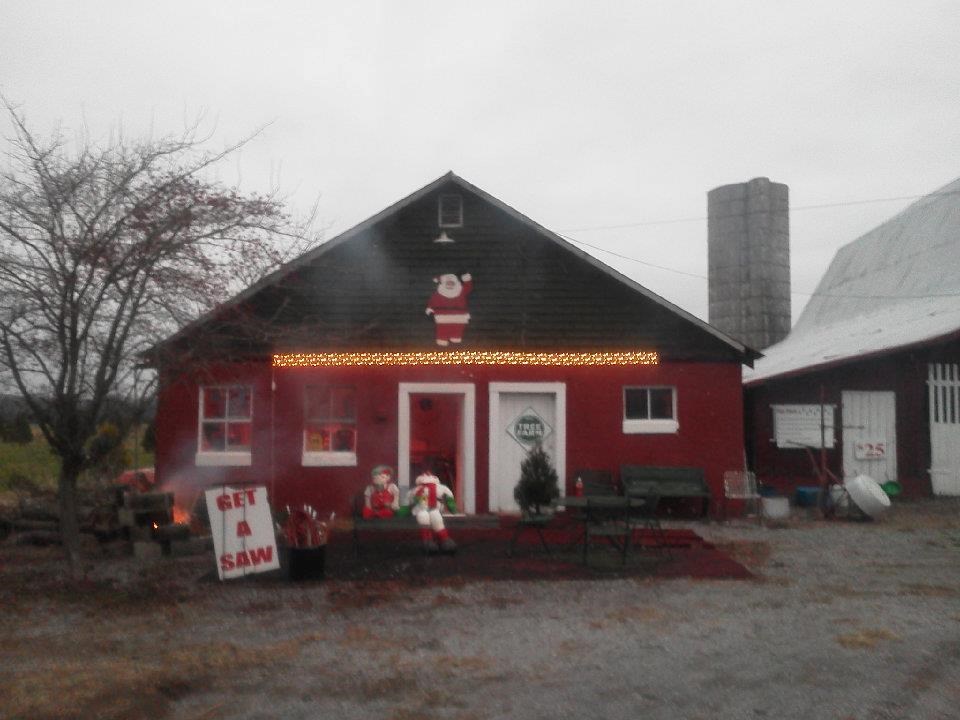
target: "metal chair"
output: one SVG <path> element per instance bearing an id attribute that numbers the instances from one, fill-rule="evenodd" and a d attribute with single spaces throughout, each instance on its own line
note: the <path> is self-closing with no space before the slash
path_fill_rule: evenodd
<path id="1" fill-rule="evenodd" d="M 509 543 L 507 553 L 507 557 L 513 557 L 517 543 L 520 537 L 526 530 L 531 529 L 536 532 L 543 548 L 547 555 L 552 554 L 549 546 L 545 538 L 543 531 L 552 520 L 552 516 L 546 515 L 537 515 L 522 513 L 514 528 L 514 532 Z"/>
<path id="2" fill-rule="evenodd" d="M 587 498 L 588 506 L 579 511 L 576 518 L 582 524 L 583 560 L 585 565 L 588 560 L 588 554 L 592 537 L 602 537 L 621 554 L 621 562 L 625 564 L 630 537 L 626 507 L 598 507 L 590 504 L 590 498 L 617 497 L 619 493 L 611 471 L 594 469 L 579 469 L 573 475 L 575 486 L 578 480 L 582 483 L 583 496 Z"/>
<path id="3" fill-rule="evenodd" d="M 724 489 L 723 512 L 723 519 L 726 520 L 728 516 L 728 505 L 730 500 L 740 501 L 744 503 L 745 516 L 754 515 L 761 524 L 763 520 L 761 502 L 761 496 L 759 492 L 756 477 L 753 472 L 742 470 L 736 471 L 725 471 L 723 477 Z"/>
<path id="4" fill-rule="evenodd" d="M 583 555 L 583 563 L 588 564 L 588 553 L 592 538 L 601 537 L 621 555 L 621 564 L 625 564 L 633 529 L 630 523 L 628 506 L 625 499 L 621 499 L 624 504 L 613 507 L 601 501 L 605 497 L 615 497 L 610 495 L 604 496 L 594 495 L 596 505 L 592 505 L 589 495 L 587 500 L 586 516 L 584 520 Z"/>
<path id="5" fill-rule="evenodd" d="M 665 532 L 659 520 L 657 513 L 659 502 L 659 495 L 653 491 L 645 493 L 630 492 L 628 488 L 627 497 L 642 499 L 644 505 L 630 508 L 628 521 L 630 525 L 632 535 L 635 530 L 649 531 L 656 544 L 657 549 L 662 549 L 670 558 L 670 551 Z"/>

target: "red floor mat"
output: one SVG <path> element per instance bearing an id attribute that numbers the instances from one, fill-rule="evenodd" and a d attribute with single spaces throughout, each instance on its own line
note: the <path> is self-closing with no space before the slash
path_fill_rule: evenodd
<path id="1" fill-rule="evenodd" d="M 654 539 L 648 532 L 638 533 L 624 564 L 618 552 L 601 540 L 591 546 L 588 565 L 582 562 L 582 546 L 576 544 L 576 536 L 567 529 L 549 529 L 543 532 L 551 553 L 545 551 L 535 530 L 528 529 L 520 537 L 512 557 L 508 553 L 513 527 L 496 528 L 458 528 L 450 533 L 459 546 L 455 555 L 425 555 L 421 550 L 418 534 L 415 530 L 361 533 L 360 558 L 355 557 L 352 534 L 347 530 L 333 536 L 326 552 L 326 578 L 331 579 L 360 580 L 414 580 L 420 583 L 430 578 L 472 580 L 565 580 L 613 577 L 682 577 L 724 579 L 748 579 L 754 577 L 744 566 L 718 550 L 690 530 L 666 530 L 667 548 L 654 547 Z"/>

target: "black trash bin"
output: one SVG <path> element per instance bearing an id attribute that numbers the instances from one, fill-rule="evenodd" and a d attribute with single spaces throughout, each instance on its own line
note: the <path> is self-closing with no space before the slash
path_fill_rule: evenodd
<path id="1" fill-rule="evenodd" d="M 310 548 L 297 548 L 291 547 L 286 549 L 286 576 L 291 581 L 297 581 L 320 580 L 324 578 L 325 570 L 325 557 L 326 545 Z"/>

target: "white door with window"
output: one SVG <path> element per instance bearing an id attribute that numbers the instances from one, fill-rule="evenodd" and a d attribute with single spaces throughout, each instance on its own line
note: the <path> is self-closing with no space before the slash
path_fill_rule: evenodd
<path id="1" fill-rule="evenodd" d="M 897 479 L 896 409 L 895 392 L 886 392 L 842 391 L 843 474 L 846 478 L 864 474 L 881 483 Z"/>
<path id="2" fill-rule="evenodd" d="M 936 495 L 960 496 L 960 364 L 930 364 L 928 370 L 929 416 L 931 451 L 931 463 L 930 471 L 932 491 Z"/>
<path id="3" fill-rule="evenodd" d="M 520 476 L 520 467 L 528 452 L 538 444 L 542 445 L 557 472 L 559 485 L 562 493 L 565 479 L 566 426 L 565 387 L 564 383 L 491 383 L 489 387 L 490 399 L 489 456 L 489 503 L 491 512 L 520 512 L 513 493 Z"/>

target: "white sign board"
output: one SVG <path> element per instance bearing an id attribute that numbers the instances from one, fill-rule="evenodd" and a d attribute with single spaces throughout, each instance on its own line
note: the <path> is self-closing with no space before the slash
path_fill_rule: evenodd
<path id="1" fill-rule="evenodd" d="M 882 459 L 886 457 L 886 441 L 881 439 L 876 439 L 872 440 L 859 440 L 854 443 L 854 453 L 855 459 L 861 460 Z"/>
<path id="2" fill-rule="evenodd" d="M 243 487 L 222 486 L 209 490 L 205 493 L 219 576 L 223 580 L 279 568 L 279 562 L 272 518 L 265 486 Z"/>
<path id="3" fill-rule="evenodd" d="M 821 405 L 817 404 L 802 405 L 794 404 L 792 405 L 773 405 L 774 429 L 774 438 L 778 448 L 799 448 L 804 447 L 821 448 L 821 436 L 826 448 L 833 448 L 835 443 L 834 426 L 835 405 L 824 405 L 825 415 L 822 430 L 821 426 Z"/>

